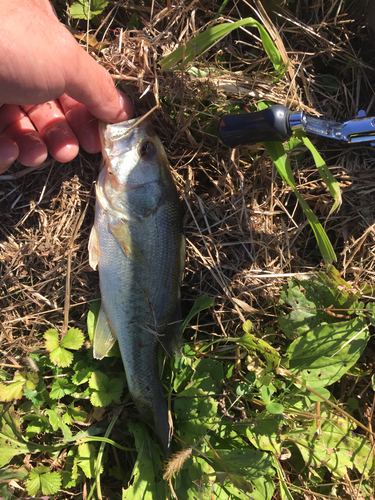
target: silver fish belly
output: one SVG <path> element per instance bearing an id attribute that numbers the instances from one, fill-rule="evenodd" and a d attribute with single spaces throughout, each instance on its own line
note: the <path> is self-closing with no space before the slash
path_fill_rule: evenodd
<path id="1" fill-rule="evenodd" d="M 157 357 L 160 346 L 168 355 L 173 355 L 180 342 L 181 323 L 180 286 L 184 264 L 185 250 L 180 204 L 163 146 L 154 132 L 150 123 L 145 120 L 128 132 L 129 128 L 136 123 L 137 119 L 118 124 L 103 126 L 101 130 L 103 161 L 96 188 L 96 201 L 95 222 L 90 237 L 89 248 L 90 264 L 95 269 L 98 265 L 101 295 L 101 307 L 94 335 L 94 357 L 102 359 L 118 339 L 130 393 L 142 417 L 154 424 L 159 441 L 166 457 L 170 455 L 171 431 L 166 402 L 158 374 Z"/>

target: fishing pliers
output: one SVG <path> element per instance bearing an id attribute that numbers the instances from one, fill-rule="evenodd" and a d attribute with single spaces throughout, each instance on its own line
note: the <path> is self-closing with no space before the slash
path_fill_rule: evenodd
<path id="1" fill-rule="evenodd" d="M 243 114 L 229 114 L 222 117 L 218 126 L 218 136 L 224 144 L 232 148 L 243 145 L 250 145 L 267 141 L 284 141 L 290 137 L 294 131 L 301 130 L 313 134 L 353 144 L 369 142 L 373 147 L 375 143 L 375 117 L 368 117 L 364 111 L 360 111 L 356 118 L 342 123 L 309 115 L 303 111 L 293 113 L 287 108 L 281 105 L 275 105 L 260 111 Z"/>

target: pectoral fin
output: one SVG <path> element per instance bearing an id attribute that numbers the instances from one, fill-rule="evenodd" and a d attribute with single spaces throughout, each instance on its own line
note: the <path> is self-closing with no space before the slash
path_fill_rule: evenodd
<path id="1" fill-rule="evenodd" d="M 109 228 L 114 237 L 121 247 L 127 257 L 140 264 L 147 265 L 144 257 L 133 237 L 126 222 L 122 220 L 117 219 L 114 221 L 109 223 Z"/>
<path id="2" fill-rule="evenodd" d="M 112 331 L 109 321 L 105 312 L 101 307 L 95 330 L 93 346 L 93 354 L 94 358 L 98 359 L 102 359 L 109 351 L 113 346 L 116 341 L 116 337 Z"/>
<path id="3" fill-rule="evenodd" d="M 98 237 L 97 232 L 94 225 L 93 225 L 90 235 L 88 247 L 89 253 L 89 263 L 93 270 L 96 270 L 97 266 L 99 262 L 99 258 L 102 253 L 100 250 Z"/>

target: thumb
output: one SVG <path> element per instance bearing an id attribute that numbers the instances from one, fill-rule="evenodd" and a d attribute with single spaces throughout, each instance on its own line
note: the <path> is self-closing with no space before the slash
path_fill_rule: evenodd
<path id="1" fill-rule="evenodd" d="M 92 114 L 97 118 L 105 122 L 116 123 L 132 118 L 134 111 L 133 106 L 129 98 L 123 93 L 117 90 L 109 73 L 101 66 L 74 40 L 76 47 L 76 53 L 75 64 L 71 64 L 66 65 L 66 73 L 65 77 L 66 85 L 66 93 L 72 98 L 85 105 Z"/>

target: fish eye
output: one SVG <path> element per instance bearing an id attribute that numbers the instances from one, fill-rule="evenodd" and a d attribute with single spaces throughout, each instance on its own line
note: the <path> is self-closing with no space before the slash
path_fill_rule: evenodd
<path id="1" fill-rule="evenodd" d="M 150 140 L 146 140 L 141 143 L 139 150 L 140 157 L 145 160 L 154 158 L 157 154 L 157 147 L 153 141 Z"/>

